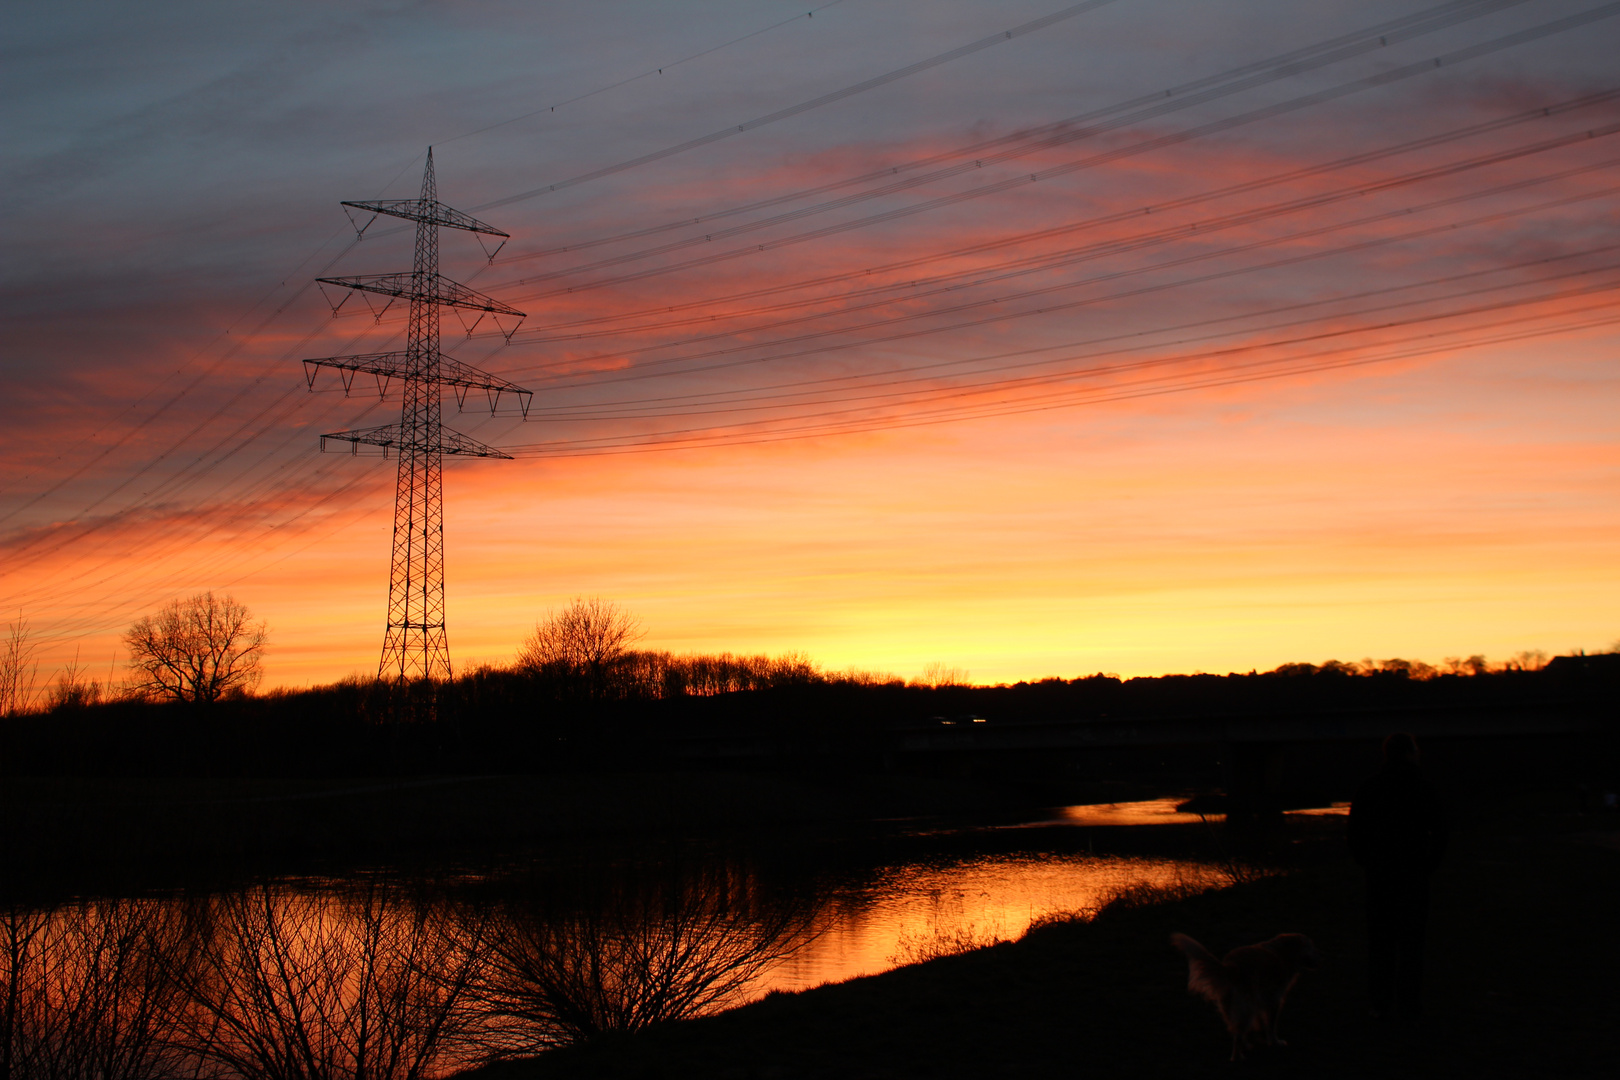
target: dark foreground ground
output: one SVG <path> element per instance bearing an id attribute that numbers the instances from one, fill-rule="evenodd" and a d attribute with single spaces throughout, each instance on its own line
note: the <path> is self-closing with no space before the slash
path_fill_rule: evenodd
<path id="1" fill-rule="evenodd" d="M 1620 1077 L 1620 821 L 1524 808 L 1477 817 L 1458 833 L 1436 884 L 1425 1020 L 1406 1030 L 1370 1019 L 1362 995 L 1365 976 L 1360 880 L 1328 823 L 1284 857 L 1292 872 L 1192 898 L 1144 906 L 1115 905 L 1096 922 L 1048 925 L 1013 943 L 796 994 L 780 994 L 725 1014 L 464 1074 L 464 1080 L 663 1077 L 766 1078 L 831 1077 L 1604 1077 Z M 1290 929 L 1312 935 L 1328 962 L 1303 980 L 1283 1017 L 1288 1045 L 1229 1065 L 1227 1037 L 1212 1007 L 1185 992 L 1185 964 L 1165 939 L 1179 929 L 1219 952 Z"/>

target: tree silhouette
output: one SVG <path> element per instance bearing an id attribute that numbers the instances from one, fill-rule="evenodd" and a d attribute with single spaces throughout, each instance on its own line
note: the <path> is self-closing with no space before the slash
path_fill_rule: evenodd
<path id="1" fill-rule="evenodd" d="M 12 716 L 27 712 L 33 703 L 35 681 L 37 677 L 38 663 L 35 658 L 36 646 L 26 620 L 19 614 L 17 621 L 8 624 L 6 640 L 0 644 L 0 716 Z"/>
<path id="2" fill-rule="evenodd" d="M 577 685 L 582 685 L 592 699 L 605 696 L 610 674 L 615 664 L 625 656 L 628 646 L 642 635 L 640 620 L 611 601 L 594 598 L 576 598 L 559 612 L 552 612 L 538 624 L 518 653 L 518 666 L 526 671 L 564 677 Z"/>
<path id="3" fill-rule="evenodd" d="M 807 893 L 767 897 L 754 876 L 737 867 L 721 866 L 641 884 L 620 882 L 571 905 L 551 906 L 539 897 L 518 897 L 507 903 L 464 908 L 480 919 L 488 913 L 484 962 L 474 995 L 485 1022 L 480 1032 L 482 1056 L 488 1060 L 526 1056 L 612 1032 L 628 1032 L 717 1011 L 744 1000 L 760 978 L 814 936 L 816 903 Z"/>
<path id="4" fill-rule="evenodd" d="M 216 596 L 211 591 L 171 602 L 157 613 L 140 619 L 125 633 L 124 642 L 130 652 L 136 693 L 207 705 L 227 693 L 251 691 L 262 676 L 261 658 L 267 630 L 262 623 L 253 623 L 248 609 L 229 596 Z"/>

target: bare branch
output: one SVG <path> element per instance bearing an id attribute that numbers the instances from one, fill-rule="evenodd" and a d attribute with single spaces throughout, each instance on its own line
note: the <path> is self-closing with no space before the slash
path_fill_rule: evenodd
<path id="1" fill-rule="evenodd" d="M 267 632 L 263 623 L 253 623 L 248 609 L 229 596 L 216 596 L 210 591 L 185 599 L 177 599 L 153 615 L 142 617 L 125 634 L 124 643 L 130 652 L 134 691 L 146 695 L 205 705 L 225 695 L 252 691 L 262 676 L 262 654 Z"/>
<path id="2" fill-rule="evenodd" d="M 13 716 L 29 711 L 33 704 L 38 665 L 35 655 L 37 646 L 31 639 L 31 633 L 26 620 L 19 614 L 18 619 L 8 625 L 7 637 L 0 649 L 0 716 Z"/>

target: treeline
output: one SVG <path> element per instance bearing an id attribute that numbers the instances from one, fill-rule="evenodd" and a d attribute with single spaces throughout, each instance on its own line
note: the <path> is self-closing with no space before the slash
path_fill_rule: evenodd
<path id="1" fill-rule="evenodd" d="M 96 705 L 75 704 L 0 720 L 0 770 L 9 775 L 129 775 L 344 776 L 537 772 L 603 767 L 658 768 L 684 760 L 696 740 L 737 739 L 769 742 L 789 758 L 841 760 L 854 769 L 876 760 L 909 728 L 980 720 L 995 725 L 1167 716 L 1300 715 L 1340 710 L 1496 709 L 1529 704 L 1570 705 L 1613 717 L 1620 692 L 1620 654 L 1556 657 L 1540 669 L 1512 668 L 1418 678 L 1399 666 L 1289 665 L 1269 673 L 1177 675 L 1123 680 L 1106 674 L 996 686 L 924 685 L 881 676 L 820 671 L 802 657 L 673 656 L 667 653 L 628 651 L 594 671 L 561 667 L 483 667 L 442 682 L 405 683 L 353 678 L 323 687 L 227 697 L 209 704 L 123 700 Z"/>
<path id="2" fill-rule="evenodd" d="M 703 697 L 787 687 L 800 687 L 829 680 L 806 655 L 794 653 L 779 656 L 719 654 L 675 654 L 667 651 L 627 650 L 589 666 L 558 662 L 527 665 L 520 662 L 513 670 L 489 666 L 478 669 L 472 677 L 498 677 L 511 671 L 529 680 L 540 693 L 555 700 L 652 700 L 690 696 Z"/>

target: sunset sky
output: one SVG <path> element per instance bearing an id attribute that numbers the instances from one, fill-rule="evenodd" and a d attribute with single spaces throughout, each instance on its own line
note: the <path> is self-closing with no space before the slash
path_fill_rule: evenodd
<path id="1" fill-rule="evenodd" d="M 529 418 L 473 400 L 447 424 L 515 458 L 445 462 L 447 627 L 455 667 L 509 660 L 538 617 L 578 596 L 604 596 L 641 617 L 650 649 L 805 653 L 822 665 L 915 675 L 930 661 L 968 669 L 974 681 L 1263 669 L 1285 662 L 1606 649 L 1620 635 L 1620 5 L 1584 0 L 1111 0 L 872 0 L 474 3 L 26 3 L 9 6 L 0 77 L 5 122 L 0 623 L 25 619 L 40 647 L 42 683 L 76 656 L 99 678 L 122 669 L 119 638 L 133 620 L 178 596 L 227 591 L 270 625 L 265 686 L 298 686 L 376 670 L 386 611 L 395 461 L 318 449 L 319 434 L 397 420 L 400 398 L 323 374 L 310 391 L 299 359 L 402 347 L 403 307 L 374 318 L 358 295 L 334 315 L 315 278 L 410 269 L 409 227 L 381 218 L 359 240 L 339 201 L 414 197 L 431 144 L 441 200 L 512 234 L 492 262 L 469 233 L 442 234 L 443 272 L 527 313 L 514 334 L 444 315 L 444 351 L 534 390 Z"/>

